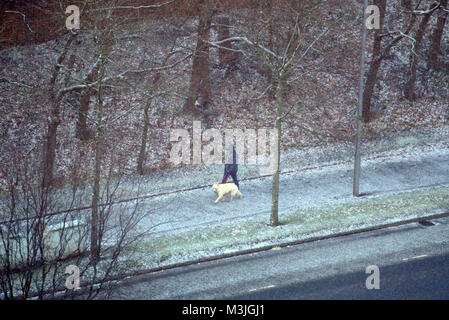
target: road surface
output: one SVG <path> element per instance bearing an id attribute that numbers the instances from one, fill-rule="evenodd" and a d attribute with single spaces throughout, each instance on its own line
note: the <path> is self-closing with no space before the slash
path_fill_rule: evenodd
<path id="1" fill-rule="evenodd" d="M 416 223 L 354 235 L 324 240 L 273 250 L 198 264 L 180 268 L 162 271 L 130 279 L 117 288 L 112 297 L 116 299 L 302 299 L 449 299 L 449 218 L 432 220 L 433 226 L 426 226 Z M 368 266 L 378 266 L 379 289 L 366 289 L 367 278 L 373 276 L 375 272 L 366 273 Z M 371 277 L 370 284 L 375 283 Z"/>

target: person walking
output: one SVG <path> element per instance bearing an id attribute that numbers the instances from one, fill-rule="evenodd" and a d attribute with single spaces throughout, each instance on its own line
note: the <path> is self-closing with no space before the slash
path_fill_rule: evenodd
<path id="1" fill-rule="evenodd" d="M 236 159 L 236 153 L 234 145 L 233 144 L 231 149 L 231 147 L 226 147 L 226 151 L 227 153 L 225 156 L 225 162 L 229 161 L 230 157 L 230 153 L 232 150 L 232 163 L 225 163 L 223 179 L 222 179 L 221 183 L 227 183 L 229 176 L 231 176 L 234 183 L 237 187 L 239 190 L 239 183 L 237 177 L 238 167 Z"/>

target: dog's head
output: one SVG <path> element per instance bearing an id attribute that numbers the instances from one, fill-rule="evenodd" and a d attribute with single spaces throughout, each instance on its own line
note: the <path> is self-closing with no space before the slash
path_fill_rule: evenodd
<path id="1" fill-rule="evenodd" d="M 214 193 L 217 193 L 218 185 L 218 183 L 214 183 L 212 187 Z"/>

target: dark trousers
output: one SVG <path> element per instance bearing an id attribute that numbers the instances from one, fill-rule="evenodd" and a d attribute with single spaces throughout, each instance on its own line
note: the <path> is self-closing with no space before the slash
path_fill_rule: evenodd
<path id="1" fill-rule="evenodd" d="M 236 168 L 233 170 L 228 171 L 226 170 L 227 168 L 225 167 L 224 175 L 221 183 L 227 183 L 229 176 L 231 176 L 233 181 L 239 189 L 239 185 L 237 177 L 237 168 Z"/>

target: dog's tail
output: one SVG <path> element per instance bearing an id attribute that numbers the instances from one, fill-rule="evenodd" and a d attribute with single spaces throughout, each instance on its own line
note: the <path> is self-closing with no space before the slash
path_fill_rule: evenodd
<path id="1" fill-rule="evenodd" d="M 242 194 L 238 189 L 236 193 L 239 198 L 243 197 L 242 196 Z"/>

